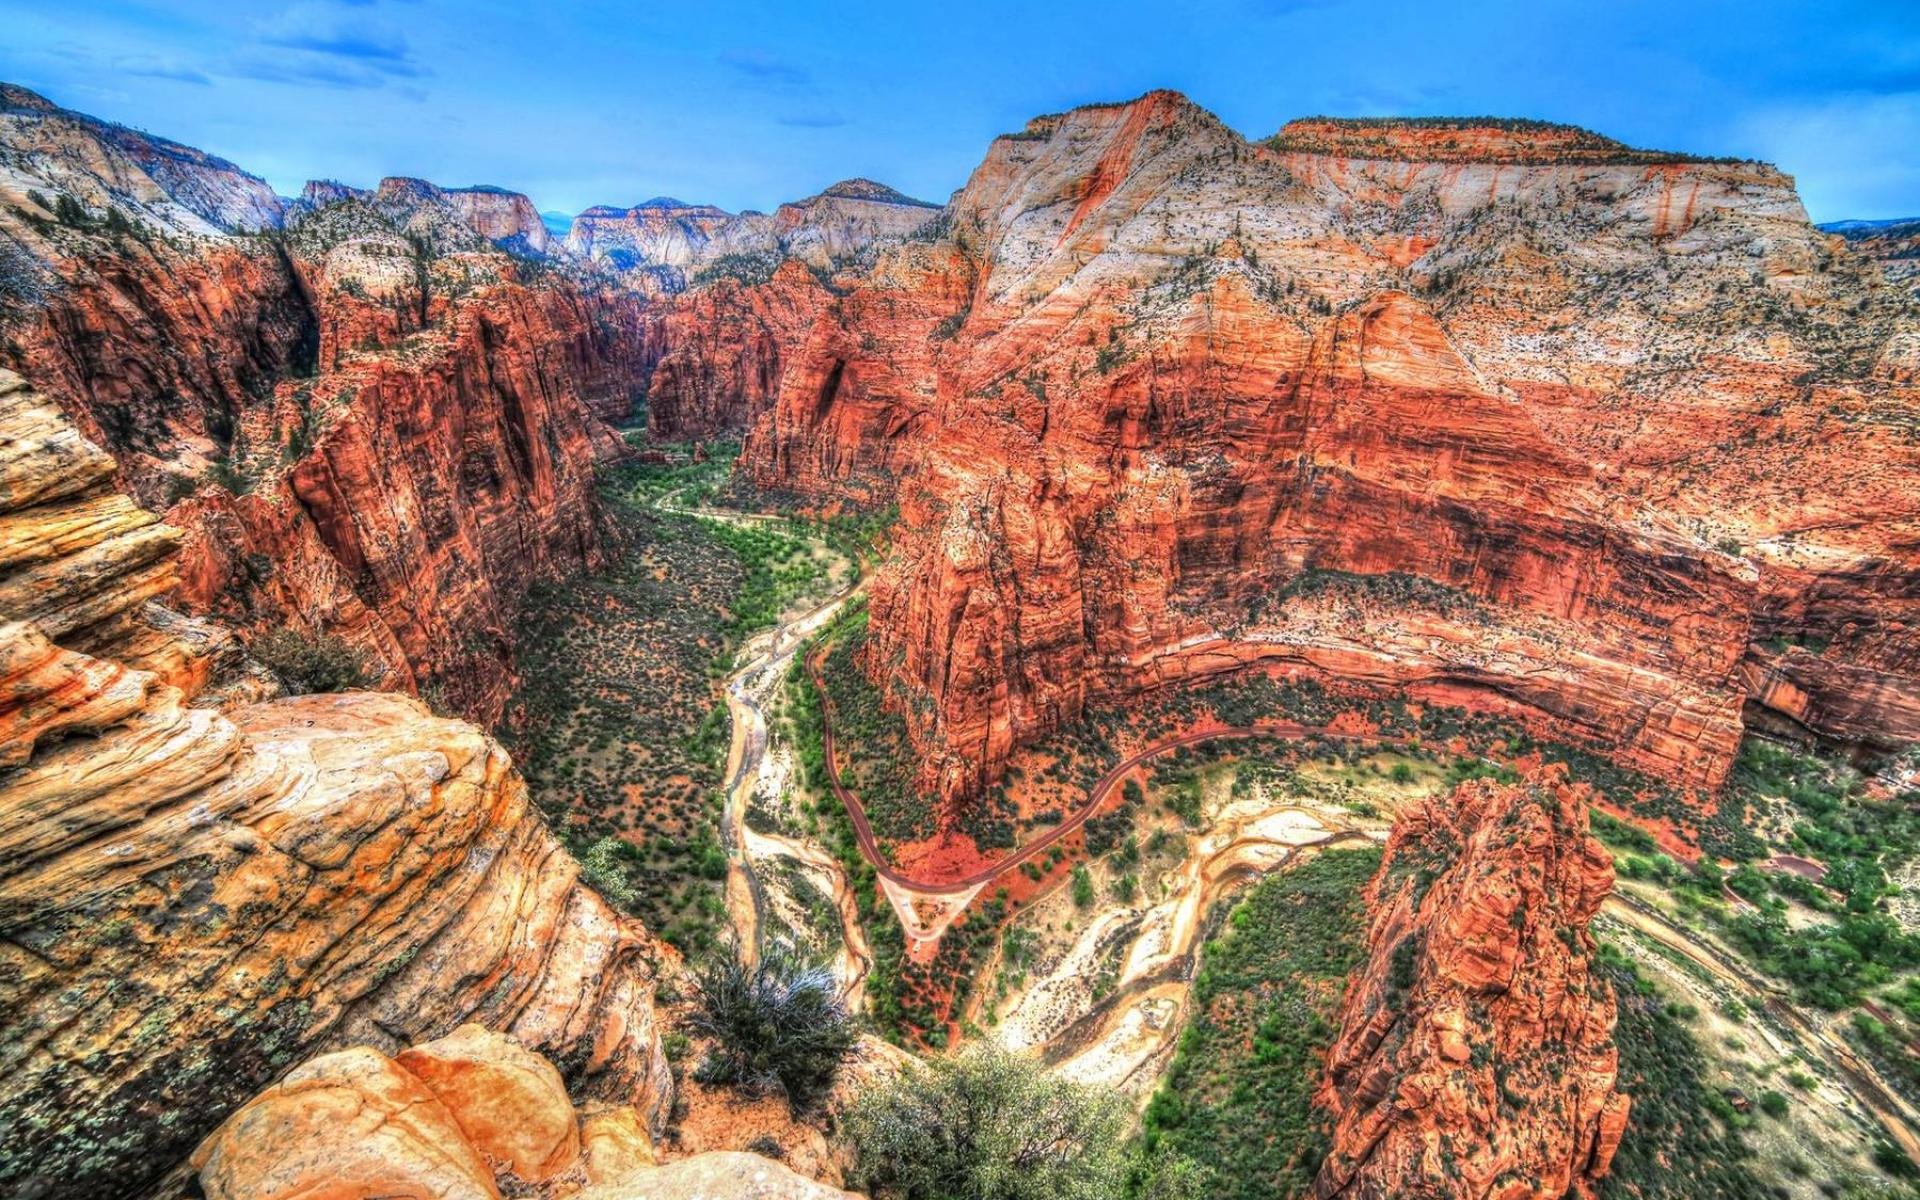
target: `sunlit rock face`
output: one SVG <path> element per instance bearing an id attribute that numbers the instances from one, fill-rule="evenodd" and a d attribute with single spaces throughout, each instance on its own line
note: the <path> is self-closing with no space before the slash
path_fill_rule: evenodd
<path id="1" fill-rule="evenodd" d="M 225 632 L 158 606 L 178 579 L 180 533 L 114 490 L 114 461 L 15 376 L 0 371 L 0 813 L 0 1062 L 0 1191 L 22 1197 L 140 1195 L 178 1174 L 189 1151 L 234 1107 L 309 1054 L 356 1043 L 397 1050 L 475 1022 L 552 1057 L 577 1095 L 632 1106 L 657 1123 L 671 1089 L 652 1014 L 655 942 L 577 880 L 577 867 L 545 829 L 507 755 L 480 730 L 403 697 L 366 692 L 274 699 Z M 437 1061 L 460 1057 L 461 1046 L 439 1045 Z"/>
<path id="2" fill-rule="evenodd" d="M 430 691 L 444 707 L 490 723 L 513 686 L 513 615 L 529 585 L 592 570 L 604 561 L 593 484 L 598 465 L 624 448 L 607 423 L 628 417 L 646 367 L 637 296 L 592 274 L 534 261 L 553 247 L 528 200 L 493 188 L 448 189 L 396 177 L 369 191 L 318 181 L 271 222 L 285 229 L 271 240 L 228 232 L 248 224 L 201 201 L 251 187 L 236 168 L 176 147 L 161 167 L 119 128 L 16 97 L 0 115 L 0 243 L 10 248 L 10 285 L 31 291 L 36 304 L 6 311 L 7 343 L 18 367 L 123 465 L 125 487 L 185 531 L 182 604 L 247 631 L 289 626 L 346 638 L 378 664 L 386 688 Z"/>
<path id="3" fill-rule="evenodd" d="M 658 1200 L 705 1197 L 828 1200 L 849 1196 L 755 1153 L 704 1152 L 661 1167 L 645 1118 L 632 1105 L 572 1104 L 552 1064 L 505 1036 L 468 1024 L 448 1036 L 389 1057 L 368 1046 L 350 1047 L 306 1062 L 240 1108 L 196 1150 L 192 1161 L 208 1200 L 355 1200 L 371 1196 L 430 1196 L 447 1200 L 496 1200 L 503 1195 L 538 1200 Z"/>
<path id="4" fill-rule="evenodd" d="M 1305 121 L 1251 144 L 1178 94 L 1042 117 L 998 141 L 940 218 L 815 297 L 787 274 L 757 286 L 698 290 L 675 301 L 683 363 L 669 378 L 675 420 L 747 426 L 744 467 L 760 485 L 833 503 L 899 504 L 895 552 L 874 580 L 868 669 L 896 696 L 926 754 L 925 786 L 952 798 L 995 779 L 1010 748 L 1074 718 L 1089 701 L 1245 667 L 1393 686 L 1418 696 L 1505 712 L 1679 783 L 1716 785 L 1749 721 L 1774 721 L 1876 749 L 1920 736 L 1917 546 L 1920 453 L 1901 431 L 1916 401 L 1914 305 L 1877 267 L 1808 223 L 1789 178 L 1769 166 L 1632 150 L 1588 132 L 1534 123 Z"/>
<path id="5" fill-rule="evenodd" d="M 1369 957 L 1348 986 L 1318 1100 L 1333 1118 L 1332 1148 L 1314 1188 L 1320 1198 L 1408 1196 L 1556 1200 L 1571 1194 L 1590 1196 L 1607 1173 L 1626 1124 L 1630 1100 L 1618 1091 L 1612 990 L 1592 969 L 1595 946 L 1588 926 L 1613 885 L 1611 857 L 1587 831 L 1589 793 L 1544 770 L 1517 784 L 1471 781 L 1400 816 L 1369 894 Z"/>
<path id="6" fill-rule="evenodd" d="M 619 270 L 646 290 L 670 294 L 714 278 L 763 279 L 788 257 L 823 272 L 851 264 L 875 247 L 908 238 L 938 216 L 939 208 L 871 180 L 855 179 L 840 182 L 811 197 L 780 205 L 772 215 L 751 211 L 732 213 L 711 205 L 691 204 L 669 197 L 657 197 L 630 208 L 595 206 L 576 216 L 564 246 L 572 255 Z"/>

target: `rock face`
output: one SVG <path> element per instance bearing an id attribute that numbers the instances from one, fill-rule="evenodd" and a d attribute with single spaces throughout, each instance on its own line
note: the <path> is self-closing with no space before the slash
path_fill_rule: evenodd
<path id="1" fill-rule="evenodd" d="M 577 1121 L 558 1071 L 547 1060 L 527 1052 L 508 1038 L 477 1025 L 465 1025 L 446 1037 L 402 1051 L 395 1060 L 397 1065 L 420 1080 L 452 1112 L 465 1139 L 485 1156 L 519 1178 L 538 1183 L 551 1179 L 573 1163 L 582 1148 Z"/>
<path id="2" fill-rule="evenodd" d="M 398 1049 L 476 1021 L 554 1056 L 575 1092 L 660 1116 L 671 1088 L 653 1022 L 654 941 L 577 881 L 577 868 L 544 828 L 506 754 L 480 731 L 401 697 L 362 693 L 245 703 L 259 688 L 234 675 L 237 647 L 217 629 L 172 615 L 155 602 L 174 582 L 178 533 L 112 490 L 113 461 L 11 375 L 0 372 L 0 690 L 0 1054 L 9 1083 L 0 1096 L 0 1192 L 23 1197 L 143 1195 L 228 1111 L 306 1055 L 353 1043 Z M 458 1038 L 424 1048 L 442 1091 L 495 1068 Z"/>
<path id="3" fill-rule="evenodd" d="M 578 214 L 565 244 L 574 255 L 646 277 L 658 291 L 676 292 L 714 272 L 737 277 L 743 270 L 761 278 L 786 257 L 796 258 L 817 269 L 828 270 L 844 265 L 872 246 L 906 238 L 938 215 L 939 208 L 867 179 L 843 181 L 810 198 L 781 205 L 773 215 L 750 211 L 734 214 L 710 205 L 691 205 L 669 197 L 658 197 L 628 209 L 599 206 Z"/>
<path id="4" fill-rule="evenodd" d="M 1518 785 L 1473 781 L 1400 816 L 1368 898 L 1372 916 L 1367 963 L 1349 986 L 1318 1102 L 1333 1116 L 1333 1147 L 1315 1186 L 1318 1197 L 1438 1197 L 1557 1200 L 1571 1193 L 1592 1197 L 1625 1128 L 1630 1099 L 1615 1091 L 1614 1000 L 1609 985 L 1589 970 L 1594 948 L 1587 926 L 1612 887 L 1611 857 L 1587 832 L 1588 795 L 1556 775 L 1540 771 Z"/>
<path id="5" fill-rule="evenodd" d="M 556 247 L 532 200 L 523 194 L 488 185 L 449 189 L 411 177 L 388 177 L 370 191 L 330 181 L 310 181 L 303 191 L 296 217 L 349 201 L 368 205 L 394 226 L 444 243 L 462 241 L 465 232 L 496 248 L 529 257 L 545 257 Z M 443 227 L 452 223 L 462 227 L 449 238 Z"/>
<path id="6" fill-rule="evenodd" d="M 698 438 L 742 427 L 746 413 L 764 411 L 773 401 L 785 373 L 786 355 L 800 344 L 834 297 L 801 262 L 788 261 L 764 285 L 752 286 L 727 279 L 686 293 L 649 314 L 644 324 L 648 358 L 654 363 L 647 382 L 648 423 L 653 435 L 670 439 Z"/>
<path id="7" fill-rule="evenodd" d="M 1717 785 L 1751 716 L 1879 749 L 1920 737 L 1920 451 L 1898 431 L 1915 407 L 1914 307 L 1878 270 L 1808 224 L 1789 179 L 1769 166 L 1631 150 L 1586 132 L 1528 123 L 1306 121 L 1253 145 L 1180 96 L 1164 93 L 1043 118 L 1001 140 L 922 239 L 881 250 L 870 271 L 843 274 L 813 320 L 782 325 L 758 315 L 792 294 L 785 280 L 701 300 L 733 311 L 701 326 L 742 330 L 741 352 L 703 342 L 699 387 L 674 386 L 676 412 L 716 414 L 732 388 L 747 436 L 742 464 L 761 485 L 834 502 L 900 504 L 895 552 L 873 584 L 869 669 L 897 699 L 926 757 L 925 788 L 952 799 L 994 779 L 1009 748 L 1075 717 L 1089 700 L 1245 667 L 1374 683 L 1508 713 L 1683 784 Z"/>
<path id="8" fill-rule="evenodd" d="M 95 209 L 116 205 L 140 211 L 163 230 L 189 235 L 274 229 L 282 222 L 283 206 L 266 181 L 206 152 L 64 109 L 24 88 L 0 81 L 0 196 L 32 188 L 67 194 Z"/>
<path id="9" fill-rule="evenodd" d="M 445 1039 L 389 1057 L 369 1047 L 354 1047 L 309 1061 L 241 1108 L 196 1150 L 194 1164 L 208 1200 L 370 1200 L 377 1197 L 495 1200 L 501 1196 L 632 1198 L 750 1197 L 821 1200 L 845 1196 L 752 1153 L 716 1152 L 656 1168 L 648 1129 L 631 1106 L 576 1113 L 550 1064 L 507 1038 L 467 1025 Z"/>
<path id="10" fill-rule="evenodd" d="M 38 174 L 0 178 L 0 250 L 17 245 L 11 286 L 33 293 L 34 305 L 1 309 L 20 368 L 121 462 L 128 490 L 186 531 L 183 603 L 246 631 L 288 626 L 347 638 L 383 668 L 383 687 L 430 690 L 445 706 L 490 723 L 512 686 L 512 616 L 530 584 L 591 569 L 602 561 L 592 481 L 598 463 L 625 450 L 604 421 L 627 416 L 648 367 L 636 298 L 586 273 L 526 265 L 548 242 L 529 201 L 494 189 L 444 190 L 418 180 L 387 179 L 372 193 L 328 183 L 310 186 L 274 242 L 226 237 L 203 221 L 194 240 L 162 240 L 147 231 L 185 226 L 175 211 L 226 177 L 222 165 L 204 166 L 193 188 L 146 171 L 99 122 L 54 110 L 0 114 L 0 150 Z M 4 138 L 52 137 L 30 157 Z M 68 195 L 84 208 L 53 213 Z"/>
<path id="11" fill-rule="evenodd" d="M 361 1046 L 321 1057 L 302 1065 L 244 1107 L 194 1156 L 202 1188 L 209 1200 L 267 1200 L 274 1197 L 325 1197 L 332 1200 L 374 1196 L 444 1197 L 448 1200 L 494 1200 L 500 1195 L 482 1152 L 466 1141 L 452 1111 L 416 1077 L 378 1051 Z"/>
<path id="12" fill-rule="evenodd" d="M 1879 262 L 1890 282 L 1907 287 L 1910 292 L 1920 295 L 1920 219 L 1868 222 L 1846 222 L 1821 227 L 1826 231 L 1838 233 L 1858 252 Z"/>
<path id="13" fill-rule="evenodd" d="M 534 255 L 547 255 L 553 247 L 550 235 L 536 208 L 526 195 L 490 186 L 450 189 L 444 193 L 446 199 L 476 231 L 496 245 Z"/>

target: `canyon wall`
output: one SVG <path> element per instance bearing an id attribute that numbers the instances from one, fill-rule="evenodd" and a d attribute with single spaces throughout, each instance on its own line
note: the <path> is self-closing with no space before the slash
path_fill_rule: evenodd
<path id="1" fill-rule="evenodd" d="M 1613 885 L 1610 855 L 1587 831 L 1588 792 L 1542 770 L 1518 784 L 1472 781 L 1400 815 L 1369 893 L 1369 957 L 1348 988 L 1317 1102 L 1333 1117 L 1333 1146 L 1314 1188 L 1320 1198 L 1452 1197 L 1550 1200 L 1594 1194 L 1625 1128 L 1631 1099 L 1616 1091 L 1615 1002 L 1609 985 L 1590 970 L 1595 946 L 1587 927 Z"/>
<path id="2" fill-rule="evenodd" d="M 16 247 L 8 288 L 33 302 L 2 313 L 8 357 L 122 463 L 127 488 L 186 531 L 181 602 L 248 632 L 288 626 L 345 638 L 372 658 L 387 688 L 428 691 L 442 707 L 491 723 L 512 686 L 512 616 L 529 585 L 595 568 L 603 561 L 594 490 L 596 466 L 625 450 L 607 423 L 630 416 L 648 368 L 638 297 L 607 280 L 538 258 L 545 235 L 525 198 L 491 189 L 440 189 L 418 180 L 388 179 L 372 192 L 321 184 L 280 215 L 285 231 L 258 237 L 180 227 L 172 194 L 194 194 L 177 177 L 149 179 L 100 124 L 49 107 L 8 113 L 7 139 L 37 152 L 7 159 L 34 177 L 0 177 L 0 240 Z"/>
<path id="3" fill-rule="evenodd" d="M 998 140 L 938 223 L 835 282 L 837 294 L 794 336 L 735 315 L 754 340 L 735 364 L 778 364 L 770 395 L 764 372 L 712 366 L 749 428 L 742 466 L 759 485 L 835 503 L 899 504 L 902 522 L 873 587 L 869 669 L 896 698 L 927 758 L 922 785 L 948 799 L 975 793 L 996 777 L 1010 747 L 1073 719 L 1091 700 L 1251 666 L 1330 679 L 1354 678 L 1508 713 L 1679 783 L 1711 787 L 1725 777 L 1750 714 L 1875 751 L 1920 737 L 1920 452 L 1902 432 L 1916 403 L 1914 306 L 1869 263 L 1808 223 L 1788 178 L 1769 166 L 1632 150 L 1586 132 L 1534 123 L 1305 122 L 1251 144 L 1181 97 L 1165 92 L 1044 118 Z M 724 301 L 739 315 L 768 303 L 763 289 L 739 288 Z"/>
<path id="4" fill-rule="evenodd" d="M 21 1197 L 177 1195 L 189 1152 L 233 1108 L 308 1055 L 352 1044 L 395 1050 L 476 1021 L 556 1060 L 576 1096 L 634 1108 L 657 1125 L 671 1092 L 652 1012 L 654 965 L 666 951 L 577 880 L 577 867 L 547 832 L 504 752 L 479 730 L 400 697 L 366 692 L 273 700 L 223 630 L 158 606 L 177 583 L 179 534 L 113 487 L 114 461 L 11 373 L 0 371 L 0 897 L 0 1058 L 10 1083 L 0 1101 L 0 1190 Z"/>
<path id="5" fill-rule="evenodd" d="M 638 287 L 669 294 L 712 278 L 747 278 L 763 282 L 781 261 L 792 258 L 825 273 L 847 265 L 875 245 L 908 237 L 939 215 L 939 208 L 871 180 L 855 179 L 840 182 L 811 197 L 780 205 L 772 215 L 753 211 L 731 213 L 712 205 L 694 204 L 660 196 L 627 209 L 599 205 L 577 215 L 564 245 L 568 252 L 586 261 L 603 264 L 627 274 Z"/>

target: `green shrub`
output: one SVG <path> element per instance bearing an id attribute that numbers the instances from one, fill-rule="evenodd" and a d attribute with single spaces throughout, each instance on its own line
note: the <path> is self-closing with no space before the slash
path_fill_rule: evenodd
<path id="1" fill-rule="evenodd" d="M 581 878 L 613 906 L 625 912 L 632 912 L 638 900 L 637 891 L 628 876 L 627 865 L 639 859 L 639 852 L 623 839 L 609 835 L 597 839 L 580 858 Z"/>
<path id="2" fill-rule="evenodd" d="M 1072 897 L 1076 906 L 1084 908 L 1089 906 L 1095 898 L 1095 892 L 1091 876 L 1084 864 L 1073 867 L 1071 882 Z"/>
<path id="3" fill-rule="evenodd" d="M 1192 1014 L 1165 1077 L 1143 1115 L 1141 1145 L 1147 1154 L 1170 1152 L 1210 1165 L 1217 1173 L 1213 1195 L 1228 1200 L 1308 1196 L 1329 1144 L 1325 1113 L 1314 1104 L 1345 983 L 1367 952 L 1363 890 L 1382 859 L 1378 847 L 1328 850 L 1263 880 L 1233 909 L 1222 934 L 1206 943 L 1188 1007 Z M 1410 986 L 1415 958 L 1411 952 L 1401 975 Z"/>
<path id="4" fill-rule="evenodd" d="M 291 695 L 334 692 L 370 687 L 379 675 L 364 653 L 341 638 L 325 633 L 308 634 L 284 627 L 254 639 L 249 648 L 253 656 L 272 671 Z"/>
<path id="5" fill-rule="evenodd" d="M 704 1081 L 732 1084 L 755 1093 L 781 1087 L 793 1108 L 803 1108 L 824 1093 L 831 1085 L 855 1038 L 852 1019 L 828 968 L 804 959 L 792 946 L 774 942 L 749 966 L 738 953 L 715 953 L 692 971 L 699 1006 L 689 1023 L 695 1032 L 711 1037 L 715 1044 L 698 1072 Z"/>
<path id="6" fill-rule="evenodd" d="M 882 1200 L 1110 1200 L 1123 1194 L 1129 1165 L 1122 1149 L 1130 1120 L 1120 1098 L 1053 1077 L 1036 1063 L 983 1044 L 952 1059 L 936 1059 L 862 1095 L 848 1113 L 843 1127 L 856 1155 L 852 1181 Z"/>

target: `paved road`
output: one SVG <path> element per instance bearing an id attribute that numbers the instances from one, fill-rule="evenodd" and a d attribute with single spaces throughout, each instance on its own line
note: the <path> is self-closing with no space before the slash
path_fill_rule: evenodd
<path id="1" fill-rule="evenodd" d="M 861 853 L 881 877 L 907 889 L 926 894 L 954 894 L 980 886 L 1031 859 L 1081 826 L 1099 810 L 1112 789 L 1140 765 L 1173 751 L 1209 741 L 1269 737 L 1296 739 L 1312 737 L 1352 743 L 1403 746 L 1411 739 L 1396 736 L 1338 733 L 1319 727 L 1279 721 L 1259 722 L 1250 726 L 1177 735 L 1152 744 L 1109 770 L 1089 791 L 1087 800 L 1056 827 L 979 871 L 960 879 L 937 881 L 918 880 L 893 868 L 880 852 L 861 800 L 841 780 L 833 729 L 833 705 L 819 668 L 826 646 L 807 658 L 807 670 L 821 702 L 824 753 L 830 786 L 852 821 Z"/>
<path id="2" fill-rule="evenodd" d="M 1827 867 L 1817 862 L 1797 855 L 1785 854 L 1774 854 L 1763 865 L 1775 870 L 1793 874 L 1815 883 L 1823 882 Z"/>

